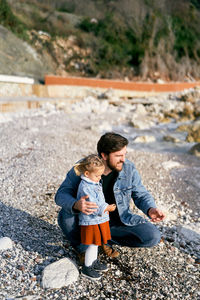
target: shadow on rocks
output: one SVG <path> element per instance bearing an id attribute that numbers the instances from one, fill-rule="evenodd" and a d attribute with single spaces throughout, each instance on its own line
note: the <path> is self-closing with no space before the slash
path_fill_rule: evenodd
<path id="1" fill-rule="evenodd" d="M 180 250 L 190 255 L 195 259 L 199 259 L 200 257 L 200 238 L 199 227 L 197 227 L 199 223 L 195 225 L 197 226 L 191 224 L 187 225 L 179 225 L 171 227 L 163 226 L 160 228 L 162 232 L 162 239 L 167 241 Z"/>
<path id="2" fill-rule="evenodd" d="M 43 256 L 52 255 L 62 249 L 62 243 L 63 238 L 62 233 L 58 226 L 49 223 L 45 221 L 33 216 L 28 213 L 21 210 L 6 205 L 0 202 L 0 212 L 1 216 L 0 223 L 0 237 L 9 237 L 12 241 L 16 243 L 20 243 L 23 248 L 28 251 L 36 252 Z"/>

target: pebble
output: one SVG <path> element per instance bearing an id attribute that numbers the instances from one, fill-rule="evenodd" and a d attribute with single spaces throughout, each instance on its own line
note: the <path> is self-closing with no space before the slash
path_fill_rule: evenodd
<path id="1" fill-rule="evenodd" d="M 11 239 L 7 237 L 2 237 L 4 238 L 0 238 L 0 250 L 4 250 L 11 249 L 13 246 L 12 240 Z"/>

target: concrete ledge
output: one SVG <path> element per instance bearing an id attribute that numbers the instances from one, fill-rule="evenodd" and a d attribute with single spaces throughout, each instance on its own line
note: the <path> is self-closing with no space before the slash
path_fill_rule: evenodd
<path id="1" fill-rule="evenodd" d="M 6 75 L 0 74 L 0 82 L 5 82 L 20 83 L 30 84 L 34 84 L 34 80 L 33 78 L 25 77 L 16 76 Z"/>
<path id="2" fill-rule="evenodd" d="M 57 98 L 43 97 L 45 98 L 33 96 L 20 96 L 18 97 L 0 97 L 0 113 L 11 112 L 23 111 L 29 109 L 35 109 L 43 107 L 46 103 L 54 105 L 60 105 L 60 103 L 63 103 L 72 104 L 82 100 L 81 99 Z"/>

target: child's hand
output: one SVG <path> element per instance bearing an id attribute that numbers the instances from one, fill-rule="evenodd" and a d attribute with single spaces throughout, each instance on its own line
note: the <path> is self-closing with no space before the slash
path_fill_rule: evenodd
<path id="1" fill-rule="evenodd" d="M 114 204 L 110 204 L 112 205 L 108 205 L 107 210 L 107 211 L 112 212 L 116 209 L 116 205 Z"/>

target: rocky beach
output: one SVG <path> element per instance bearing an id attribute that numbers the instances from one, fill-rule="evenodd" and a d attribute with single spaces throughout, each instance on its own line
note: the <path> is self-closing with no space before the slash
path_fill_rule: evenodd
<path id="1" fill-rule="evenodd" d="M 56 299 L 133 299 L 138 300 L 153 299 L 200 299 L 200 272 L 199 268 L 200 258 L 200 135 L 200 90 L 196 88 L 183 92 L 140 98 L 124 99 L 113 97 L 111 89 L 102 94 L 91 91 L 91 95 L 79 101 L 72 103 L 61 101 L 55 104 L 47 100 L 36 109 L 5 113 L 0 113 L 0 208 L 1 212 L 0 225 L 0 277 L 0 299 L 12 300 L 17 299 L 29 300 Z M 76 254 L 64 238 L 57 222 L 57 215 L 60 208 L 54 202 L 55 193 L 65 177 L 66 173 L 77 160 L 86 155 L 96 152 L 96 144 L 101 134 L 112 129 L 129 138 L 128 158 L 134 162 L 140 173 L 144 184 L 154 197 L 159 208 L 163 209 L 167 218 L 161 223 L 156 225 L 162 233 L 162 240 L 158 246 L 150 249 L 133 249 L 116 246 L 121 256 L 112 260 L 107 258 L 100 252 L 100 258 L 108 264 L 109 270 L 102 277 L 101 281 L 95 283 L 83 278 L 79 273 L 81 267 L 78 262 Z M 136 213 L 140 213 L 131 202 L 132 208 Z"/>

